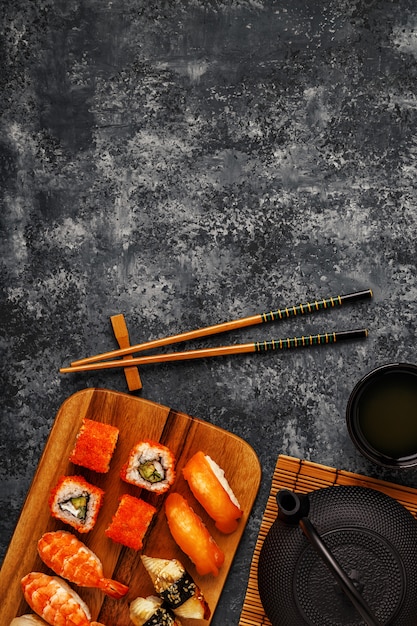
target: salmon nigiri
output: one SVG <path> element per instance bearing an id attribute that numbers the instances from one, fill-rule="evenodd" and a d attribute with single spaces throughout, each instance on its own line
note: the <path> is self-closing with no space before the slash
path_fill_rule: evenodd
<path id="1" fill-rule="evenodd" d="M 58 531 L 45 533 L 38 542 L 38 553 L 44 563 L 60 576 L 81 587 L 93 587 L 101 589 L 104 593 L 116 599 L 123 597 L 128 592 L 128 587 L 120 582 L 104 577 L 102 563 L 96 554 L 92 551 L 74 535 L 67 531 L 60 530 Z"/>
<path id="2" fill-rule="evenodd" d="M 243 516 L 243 511 L 226 478 L 224 472 L 212 458 L 201 451 L 199 451 L 190 458 L 183 469 L 183 474 L 188 483 L 193 494 L 206 511 L 215 522 L 216 528 L 221 532 L 227 534 L 236 530 L 238 526 L 238 520 Z"/>
<path id="3" fill-rule="evenodd" d="M 175 541 L 182 550 L 191 560 L 195 564 L 198 574 L 203 575 L 211 573 L 215 576 L 219 574 L 219 569 L 222 565 L 225 557 L 223 552 L 214 539 L 201 519 L 194 511 L 188 503 L 186 499 L 178 493 L 172 493 L 168 495 L 165 504 L 165 511 L 170 531 Z"/>
<path id="4" fill-rule="evenodd" d="M 91 620 L 90 610 L 86 604 L 68 584 L 60 578 L 51 576 L 47 574 L 38 572 L 30 572 L 21 581 L 22 590 L 26 601 L 35 613 L 45 620 L 51 626 L 103 626 L 103 625 Z"/>

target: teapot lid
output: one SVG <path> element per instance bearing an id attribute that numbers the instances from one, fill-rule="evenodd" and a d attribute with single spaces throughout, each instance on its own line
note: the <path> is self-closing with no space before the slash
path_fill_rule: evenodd
<path id="1" fill-rule="evenodd" d="M 394 499 L 376 490 L 355 486 L 333 486 L 309 493 L 310 508 L 309 517 L 325 543 L 361 594 L 382 625 L 414 626 L 417 612 L 417 574 L 414 567 L 417 557 L 417 522 L 409 511 Z M 302 532 L 301 527 L 277 519 L 267 534 L 260 552 L 258 566 L 258 584 L 260 597 L 266 613 L 273 626 L 363 626 L 364 622 Z"/>

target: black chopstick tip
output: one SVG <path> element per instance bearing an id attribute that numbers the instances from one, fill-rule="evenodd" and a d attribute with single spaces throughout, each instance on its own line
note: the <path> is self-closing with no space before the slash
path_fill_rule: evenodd
<path id="1" fill-rule="evenodd" d="M 372 289 L 366 289 L 368 290 L 364 290 L 352 293 L 347 294 L 340 296 L 340 300 L 345 303 L 350 302 L 354 302 L 359 300 L 370 299 L 373 297 L 373 293 Z"/>
<path id="2" fill-rule="evenodd" d="M 364 328 L 365 329 L 358 329 L 346 331 L 341 331 L 336 333 L 336 340 L 344 340 L 362 338 L 367 338 L 369 333 L 368 329 Z"/>

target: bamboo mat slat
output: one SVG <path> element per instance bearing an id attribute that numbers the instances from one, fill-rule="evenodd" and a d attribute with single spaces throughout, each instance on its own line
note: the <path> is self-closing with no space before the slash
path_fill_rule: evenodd
<path id="1" fill-rule="evenodd" d="M 243 607 L 238 626 L 271 626 L 271 622 L 265 615 L 259 595 L 257 583 L 257 571 L 260 551 L 264 540 L 278 513 L 276 501 L 276 495 L 279 490 L 285 488 L 300 493 L 308 493 L 314 490 L 335 485 L 356 485 L 376 489 L 397 500 L 417 518 L 417 489 L 407 487 L 315 463 L 284 455 L 279 455 L 273 475 L 271 488 L 257 540 L 251 565 L 249 579 Z"/>

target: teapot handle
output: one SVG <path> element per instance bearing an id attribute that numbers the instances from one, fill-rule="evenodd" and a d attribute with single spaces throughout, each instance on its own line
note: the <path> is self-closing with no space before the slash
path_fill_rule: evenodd
<path id="1" fill-rule="evenodd" d="M 326 546 L 312 523 L 307 517 L 309 510 L 308 496 L 300 496 L 288 490 L 280 490 L 277 495 L 278 511 L 278 517 L 285 523 L 295 524 L 298 523 L 303 533 L 336 579 L 339 584 L 358 612 L 369 626 L 382 626 L 380 622 L 375 618 L 361 594 L 336 560 L 331 552 Z"/>

